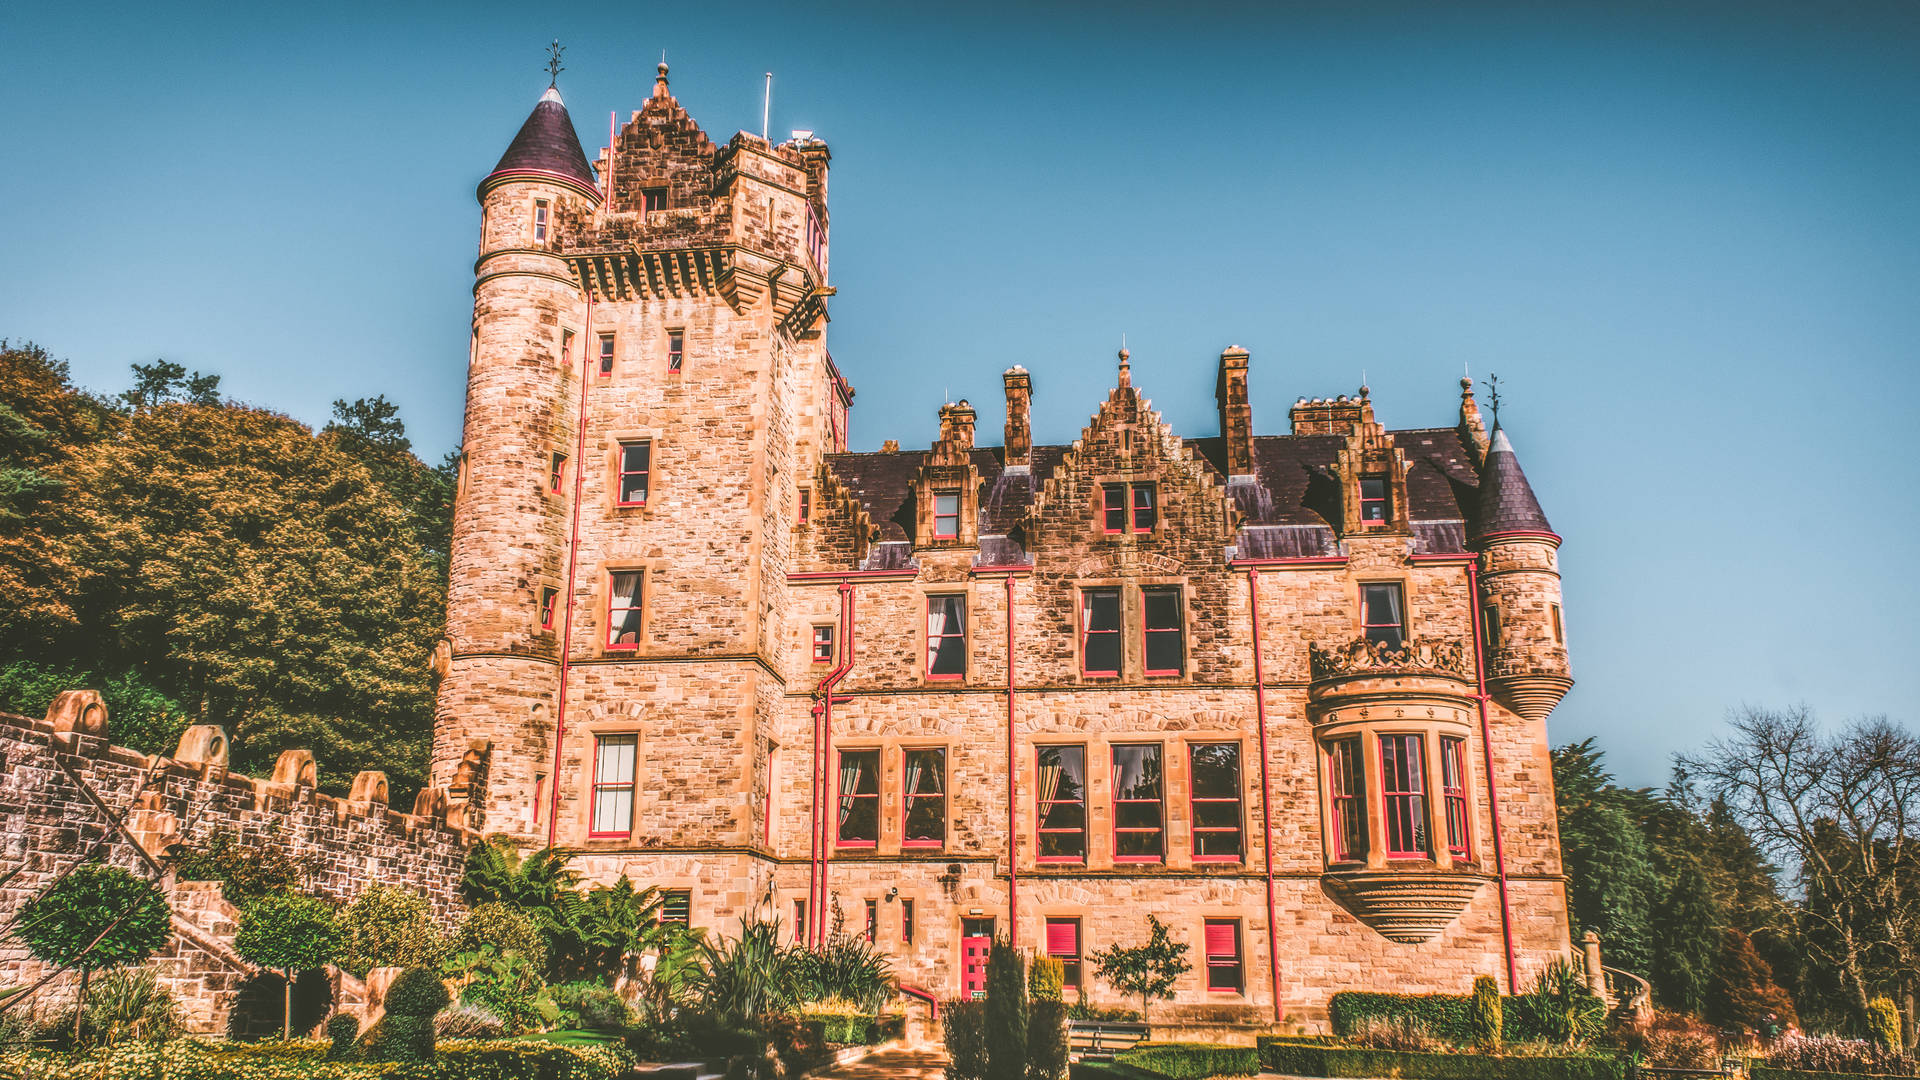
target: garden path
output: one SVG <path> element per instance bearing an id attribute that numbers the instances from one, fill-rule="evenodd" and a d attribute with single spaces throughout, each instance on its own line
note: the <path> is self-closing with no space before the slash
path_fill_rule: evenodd
<path id="1" fill-rule="evenodd" d="M 822 1080 L 942 1080 L 947 1059 L 945 1053 L 934 1049 L 901 1050 L 883 1051 L 819 1075 Z"/>

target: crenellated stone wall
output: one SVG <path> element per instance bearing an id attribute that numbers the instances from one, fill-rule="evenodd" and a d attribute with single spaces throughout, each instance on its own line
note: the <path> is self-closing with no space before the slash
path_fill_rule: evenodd
<path id="1" fill-rule="evenodd" d="M 225 1032 L 228 1010 L 253 971 L 230 948 L 238 914 L 215 883 L 176 880 L 166 854 L 175 843 L 201 844 L 224 834 L 246 849 L 284 853 L 304 869 L 303 891 L 345 905 L 372 883 L 403 886 L 424 893 L 440 921 L 452 921 L 465 911 L 458 890 L 464 858 L 481 835 L 467 827 L 468 798 L 484 790 L 485 748 L 475 750 L 458 772 L 454 797 L 441 787 L 422 791 L 411 814 L 389 808 L 384 773 L 361 772 L 345 799 L 318 791 L 319 765 L 304 749 L 283 752 L 271 778 L 253 778 L 228 771 L 228 736 L 214 725 L 190 728 L 173 756 L 148 755 L 111 744 L 105 705 L 92 691 L 69 691 L 56 700 L 44 719 L 0 712 L 0 876 L 0 921 L 6 920 L 75 866 L 89 858 L 117 866 L 160 885 L 173 909 L 175 937 L 153 962 L 181 1002 L 193 1031 Z M 27 986 L 49 973 L 18 939 L 0 939 L 0 986 Z M 63 975 L 38 993 L 41 1007 L 70 1003 L 74 979 Z"/>

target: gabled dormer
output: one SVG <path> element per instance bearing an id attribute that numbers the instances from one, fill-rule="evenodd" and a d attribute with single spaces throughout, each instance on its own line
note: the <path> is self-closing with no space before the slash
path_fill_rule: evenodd
<path id="1" fill-rule="evenodd" d="M 970 548 L 978 545 L 980 475 L 971 462 L 976 418 L 976 412 L 965 399 L 943 405 L 940 410 L 941 436 L 932 446 L 913 483 L 913 542 L 916 550 L 935 548 Z"/>
<path id="2" fill-rule="evenodd" d="M 1403 534 L 1410 532 L 1406 477 L 1410 462 L 1374 416 L 1367 387 L 1362 387 L 1357 398 L 1343 395 L 1330 399 L 1301 399 L 1291 410 L 1294 435 L 1338 435 L 1345 439 L 1328 471 L 1338 488 L 1340 504 L 1338 526 L 1342 535 Z"/>

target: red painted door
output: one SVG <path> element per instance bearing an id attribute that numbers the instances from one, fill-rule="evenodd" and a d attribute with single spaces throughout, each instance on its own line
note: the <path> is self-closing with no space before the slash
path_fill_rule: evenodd
<path id="1" fill-rule="evenodd" d="M 992 919 L 964 919 L 963 924 L 963 934 L 961 942 L 962 958 L 962 997 L 968 999 L 983 999 L 987 993 L 986 970 L 988 955 L 992 945 Z"/>

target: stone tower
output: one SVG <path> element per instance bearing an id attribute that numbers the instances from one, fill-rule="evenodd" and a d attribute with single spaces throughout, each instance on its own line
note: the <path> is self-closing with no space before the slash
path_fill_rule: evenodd
<path id="1" fill-rule="evenodd" d="M 764 850 L 765 797 L 773 752 L 772 713 L 785 689 L 776 678 L 788 556 L 801 489 L 823 453 L 844 449 L 850 390 L 825 351 L 828 147 L 808 136 L 777 145 L 745 132 L 716 145 L 672 96 L 662 63 L 651 94 L 590 168 L 557 91 L 549 89 L 480 191 L 483 208 L 461 490 L 456 507 L 447 671 L 438 696 L 434 783 L 450 784 L 461 756 L 476 743 L 492 742 L 484 828 L 579 849 L 587 873 L 624 870 L 657 883 L 675 880 L 673 859 L 629 858 L 632 848 Z M 589 820 L 597 775 L 610 767 L 645 776 L 651 811 L 628 826 Z M 744 862 L 714 872 L 747 878 Z"/>
<path id="2" fill-rule="evenodd" d="M 1512 711 L 1530 721 L 1543 721 L 1571 687 L 1557 559 L 1560 537 L 1552 531 L 1519 463 L 1510 440 L 1496 419 L 1481 472 L 1474 536 L 1480 555 L 1482 620 L 1488 657 L 1488 688 Z"/>

